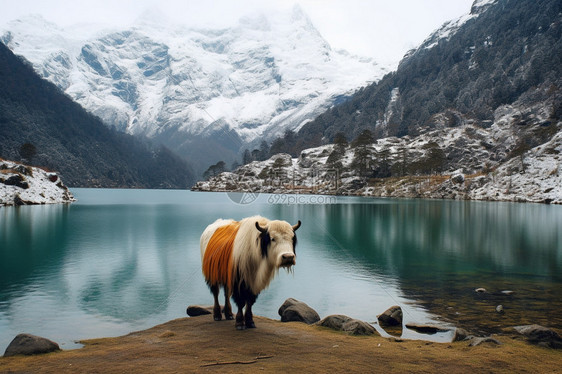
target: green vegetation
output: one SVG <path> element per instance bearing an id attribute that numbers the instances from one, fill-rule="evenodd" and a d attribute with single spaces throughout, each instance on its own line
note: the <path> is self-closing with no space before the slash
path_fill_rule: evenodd
<path id="1" fill-rule="evenodd" d="M 186 163 L 165 147 L 151 145 L 148 141 L 117 132 L 105 126 L 98 118 L 87 112 L 52 84 L 40 78 L 27 63 L 13 54 L 4 44 L 0 43 L 0 136 L 1 142 L 0 157 L 7 159 L 31 161 L 35 164 L 61 173 L 66 185 L 73 187 L 134 187 L 157 188 L 188 188 L 194 180 L 190 167 Z"/>

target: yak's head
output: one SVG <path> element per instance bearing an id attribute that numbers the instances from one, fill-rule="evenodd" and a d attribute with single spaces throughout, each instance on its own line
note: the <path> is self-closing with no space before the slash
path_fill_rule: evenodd
<path id="1" fill-rule="evenodd" d="M 283 267 L 289 269 L 295 264 L 296 254 L 295 250 L 297 239 L 295 231 L 301 226 L 300 219 L 297 224 L 292 226 L 285 221 L 269 221 L 266 227 L 260 226 L 258 222 L 255 223 L 256 229 L 260 231 L 259 237 L 262 257 L 266 259 L 276 267 L 279 268 Z"/>

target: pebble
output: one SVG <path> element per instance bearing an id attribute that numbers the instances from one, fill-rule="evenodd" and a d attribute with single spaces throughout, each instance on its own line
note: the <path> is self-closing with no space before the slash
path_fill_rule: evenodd
<path id="1" fill-rule="evenodd" d="M 501 305 L 497 305 L 496 308 L 496 312 L 499 313 L 504 313 L 504 310 L 503 305 L 499 304 Z"/>
<path id="2" fill-rule="evenodd" d="M 474 290 L 476 291 L 474 292 L 482 293 L 486 292 L 486 289 L 484 288 L 478 288 Z"/>

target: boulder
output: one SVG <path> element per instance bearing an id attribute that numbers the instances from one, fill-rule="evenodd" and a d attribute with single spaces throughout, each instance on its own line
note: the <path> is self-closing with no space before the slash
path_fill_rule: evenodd
<path id="1" fill-rule="evenodd" d="M 388 308 L 385 312 L 376 317 L 381 325 L 382 326 L 401 326 L 403 319 L 403 314 L 402 310 L 400 306 L 393 306 Z"/>
<path id="2" fill-rule="evenodd" d="M 22 175 L 18 174 L 11 176 L 4 181 L 3 183 L 6 185 L 12 185 L 23 189 L 27 189 L 29 188 L 29 184 L 28 183 Z"/>
<path id="3" fill-rule="evenodd" d="M 4 354 L 4 357 L 19 355 L 31 355 L 48 353 L 61 350 L 58 344 L 45 338 L 29 334 L 22 333 L 17 335 L 8 346 Z"/>
<path id="4" fill-rule="evenodd" d="M 326 317 L 317 323 L 317 325 L 329 328 L 334 330 L 341 331 L 342 329 L 343 324 L 351 319 L 350 317 L 343 315 L 331 315 Z"/>
<path id="5" fill-rule="evenodd" d="M 316 325 L 326 327 L 338 331 L 342 331 L 348 334 L 353 335 L 372 335 L 377 333 L 376 329 L 371 325 L 363 321 L 359 320 L 343 315 L 330 315 L 316 323 Z"/>
<path id="6" fill-rule="evenodd" d="M 187 307 L 186 312 L 188 316 L 192 317 L 211 314 L 212 312 L 213 306 L 211 306 L 191 305 Z"/>
<path id="7" fill-rule="evenodd" d="M 289 321 L 303 322 L 307 324 L 312 324 L 318 322 L 320 318 L 317 312 L 305 303 L 292 298 L 288 298 L 279 309 L 278 312 L 281 317 L 281 322 L 291 322 Z"/>
<path id="8" fill-rule="evenodd" d="M 345 332 L 351 335 L 372 335 L 376 333 L 376 329 L 371 325 L 366 322 L 356 319 L 351 318 L 342 324 L 341 331 Z"/>
<path id="9" fill-rule="evenodd" d="M 526 337 L 529 342 L 535 344 L 547 347 L 558 349 L 562 349 L 562 339 L 556 331 L 540 325 L 535 324 L 529 325 L 515 326 L 514 329 L 520 334 Z"/>

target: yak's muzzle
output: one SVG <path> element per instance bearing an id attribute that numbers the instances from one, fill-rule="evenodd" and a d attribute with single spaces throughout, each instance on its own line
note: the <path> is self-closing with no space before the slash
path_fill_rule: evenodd
<path id="1" fill-rule="evenodd" d="M 288 267 L 292 266 L 296 264 L 295 259 L 295 254 L 291 253 L 285 253 L 281 255 L 281 262 L 280 267 Z"/>

